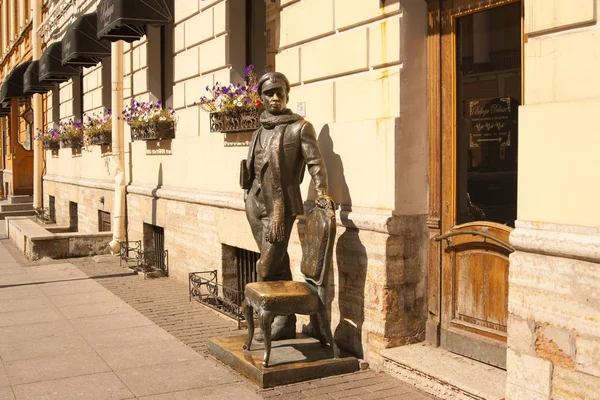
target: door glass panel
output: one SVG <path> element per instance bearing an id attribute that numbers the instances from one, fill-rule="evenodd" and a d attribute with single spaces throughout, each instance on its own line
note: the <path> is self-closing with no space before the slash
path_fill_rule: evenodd
<path id="1" fill-rule="evenodd" d="M 456 70 L 457 94 L 457 164 L 456 168 L 457 186 L 457 224 L 475 221 L 492 221 L 513 227 L 516 218 L 518 125 L 517 120 L 518 107 L 521 101 L 521 21 L 520 2 L 461 17 L 457 21 Z"/>

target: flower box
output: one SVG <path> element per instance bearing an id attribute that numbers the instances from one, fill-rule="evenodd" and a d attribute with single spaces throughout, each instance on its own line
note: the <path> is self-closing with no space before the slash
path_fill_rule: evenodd
<path id="1" fill-rule="evenodd" d="M 57 141 L 43 141 L 42 146 L 43 150 L 58 150 L 60 147 L 60 143 Z"/>
<path id="2" fill-rule="evenodd" d="M 210 132 L 221 132 L 226 133 L 255 130 L 260 127 L 260 116 L 264 109 L 261 107 L 245 107 L 223 112 L 216 112 L 210 113 Z"/>
<path id="3" fill-rule="evenodd" d="M 87 141 L 89 145 L 107 145 L 112 143 L 112 132 L 110 131 L 101 131 L 91 135 L 87 136 Z"/>
<path id="4" fill-rule="evenodd" d="M 64 148 L 81 148 L 83 144 L 82 142 L 82 138 L 80 137 L 70 137 L 66 138 L 62 138 L 61 141 L 61 147 Z"/>
<path id="5" fill-rule="evenodd" d="M 173 139 L 175 136 L 175 125 L 173 121 L 163 122 L 149 123 L 146 125 L 131 128 L 131 137 L 133 141 L 140 140 L 154 140 Z"/>

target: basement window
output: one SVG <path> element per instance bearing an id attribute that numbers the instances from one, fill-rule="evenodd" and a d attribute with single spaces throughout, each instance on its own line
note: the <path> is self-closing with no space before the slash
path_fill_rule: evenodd
<path id="1" fill-rule="evenodd" d="M 245 284 L 257 281 L 256 264 L 261 254 L 241 248 L 226 245 L 222 245 L 222 279 L 223 285 L 243 292 Z"/>

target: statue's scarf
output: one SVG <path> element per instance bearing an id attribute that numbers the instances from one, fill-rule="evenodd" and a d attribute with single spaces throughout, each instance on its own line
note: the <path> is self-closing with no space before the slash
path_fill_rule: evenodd
<path id="1" fill-rule="evenodd" d="M 288 125 L 303 119 L 300 115 L 293 113 L 290 109 L 286 109 L 279 115 L 274 115 L 265 110 L 260 117 L 260 122 L 264 129 L 273 129 L 274 131 L 265 149 L 269 163 L 273 179 L 272 184 L 272 196 L 265 196 L 266 208 L 270 218 L 269 226 L 266 233 L 266 239 L 272 243 L 285 241 L 285 205 L 282 186 L 281 163 L 283 152 L 283 136 Z"/>

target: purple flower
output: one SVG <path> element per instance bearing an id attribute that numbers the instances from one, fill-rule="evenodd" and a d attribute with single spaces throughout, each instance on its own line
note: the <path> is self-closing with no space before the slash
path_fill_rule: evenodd
<path id="1" fill-rule="evenodd" d="M 254 66 L 251 64 L 244 68 L 244 79 L 248 79 L 248 78 L 254 69 Z"/>

